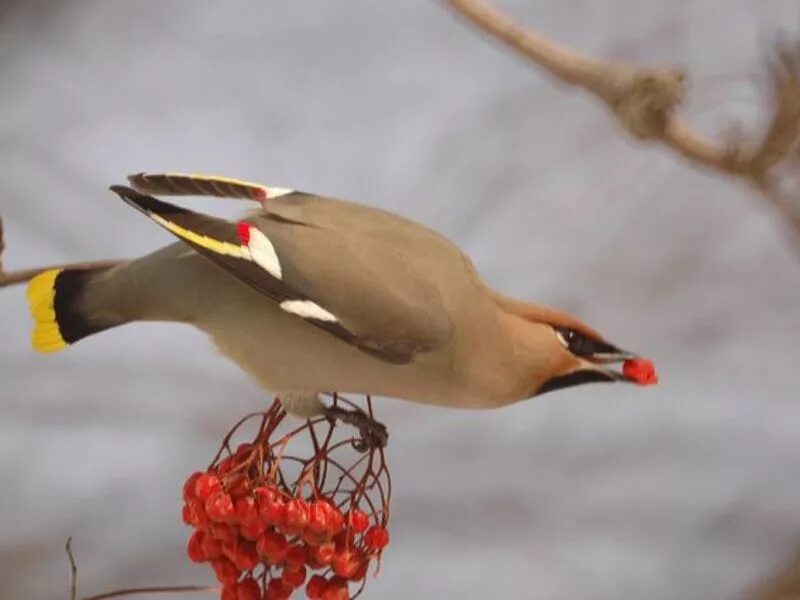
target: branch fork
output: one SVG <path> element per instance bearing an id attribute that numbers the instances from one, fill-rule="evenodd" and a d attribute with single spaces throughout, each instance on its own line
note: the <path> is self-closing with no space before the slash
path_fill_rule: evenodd
<path id="1" fill-rule="evenodd" d="M 637 66 L 596 59 L 550 41 L 530 28 L 524 27 L 484 0 L 443 0 L 454 10 L 489 35 L 503 42 L 562 82 L 584 89 L 605 103 L 623 129 L 636 140 L 661 143 L 694 164 L 738 179 L 757 189 L 767 201 L 779 210 L 800 241 L 800 194 L 787 194 L 780 191 L 778 167 L 785 166 L 797 173 L 800 164 L 800 44 L 784 42 L 777 44 L 769 71 L 772 86 L 771 119 L 760 139 L 746 141 L 740 135 L 715 143 L 697 132 L 677 114 L 687 94 L 687 76 L 679 68 L 658 68 Z"/>

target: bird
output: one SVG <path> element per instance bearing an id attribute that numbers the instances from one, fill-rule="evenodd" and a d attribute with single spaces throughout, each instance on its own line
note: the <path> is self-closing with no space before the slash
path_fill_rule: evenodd
<path id="1" fill-rule="evenodd" d="M 502 407 L 552 391 L 593 382 L 655 383 L 657 378 L 650 362 L 609 342 L 595 330 L 564 311 L 508 297 L 486 284 L 469 258 L 449 239 L 422 225 L 390 212 L 345 200 L 215 175 L 170 173 L 129 175 L 128 185 L 109 188 L 123 200 L 176 237 L 177 241 L 142 257 L 105 267 L 50 269 L 30 280 L 27 295 L 33 322 L 32 345 L 37 352 L 56 352 L 91 335 L 125 324 L 144 321 L 189 323 L 208 335 L 218 350 L 241 368 L 264 390 L 276 393 L 287 413 L 303 419 L 323 415 L 355 425 L 368 443 L 386 445 L 386 427 L 359 411 L 328 404 L 322 399 L 332 392 L 383 396 L 444 407 L 482 409 Z M 254 205 L 238 220 L 222 219 L 164 201 L 155 196 L 210 196 L 250 201 Z M 623 370 L 610 367 L 623 362 Z"/>

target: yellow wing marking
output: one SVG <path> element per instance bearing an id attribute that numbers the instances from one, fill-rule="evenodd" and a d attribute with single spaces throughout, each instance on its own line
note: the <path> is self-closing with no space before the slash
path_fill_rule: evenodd
<path id="1" fill-rule="evenodd" d="M 231 256 L 248 260 L 251 258 L 249 250 L 240 245 L 218 240 L 195 232 L 180 226 L 150 211 L 147 215 L 153 220 L 184 240 L 198 245 L 218 254 Z"/>

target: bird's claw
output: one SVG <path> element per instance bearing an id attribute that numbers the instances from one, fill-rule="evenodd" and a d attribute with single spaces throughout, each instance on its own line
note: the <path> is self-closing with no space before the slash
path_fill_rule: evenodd
<path id="1" fill-rule="evenodd" d="M 337 406 L 333 406 L 326 409 L 326 415 L 329 419 L 351 425 L 359 430 L 360 438 L 354 440 L 353 445 L 356 450 L 360 452 L 365 452 L 373 448 L 384 448 L 388 442 L 388 432 L 385 426 L 361 410 L 348 410 Z"/>

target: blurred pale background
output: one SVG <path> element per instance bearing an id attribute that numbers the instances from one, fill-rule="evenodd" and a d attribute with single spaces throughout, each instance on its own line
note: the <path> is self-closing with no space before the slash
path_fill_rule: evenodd
<path id="1" fill-rule="evenodd" d="M 469 253 L 489 281 L 502 290 L 571 310 L 621 344 L 654 357 L 664 383 L 654 390 L 591 385 L 494 412 L 454 412 L 380 400 L 379 415 L 391 428 L 390 456 L 395 480 L 393 539 L 380 577 L 369 585 L 369 598 L 535 598 L 539 600 L 732 600 L 783 556 L 800 534 L 800 405 L 797 392 L 800 321 L 800 264 L 767 206 L 745 189 L 686 167 L 665 152 L 630 145 L 595 101 L 554 85 L 525 63 L 492 44 L 432 1 L 29 2 L 0 2 L 0 212 L 6 220 L 8 268 L 60 261 L 138 255 L 172 240 L 105 190 L 136 170 L 207 171 L 360 200 L 414 218 L 448 235 Z M 241 372 L 218 357 L 203 336 L 183 326 L 141 325 L 115 330 L 48 358 L 32 354 L 22 289 L 0 290 L 0 598 L 67 598 L 66 536 L 75 535 L 84 595 L 124 586 L 212 581 L 210 572 L 185 560 L 178 488 L 186 474 L 207 462 L 230 423 L 266 400 Z M 761 98 L 749 78 L 760 70 L 769 43 L 781 29 L 798 30 L 800 11 L 793 0 L 506 0 L 500 5 L 555 38 L 593 53 L 645 62 L 686 64 L 695 82 L 687 112 L 707 132 L 717 131 L 733 116 L 757 123 Z M 204 202 L 197 206 L 233 215 L 240 205 Z"/>

